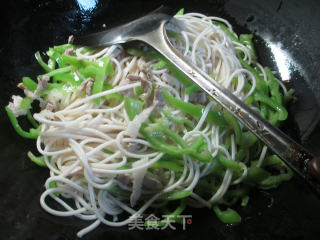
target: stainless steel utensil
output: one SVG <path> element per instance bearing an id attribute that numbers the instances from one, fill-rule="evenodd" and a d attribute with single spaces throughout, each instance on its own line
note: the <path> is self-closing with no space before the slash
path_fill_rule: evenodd
<path id="1" fill-rule="evenodd" d="M 165 25 L 172 17 L 173 11 L 164 7 L 160 7 L 159 9 L 145 16 L 124 25 L 105 31 L 81 37 L 75 37 L 74 44 L 101 47 L 138 40 L 150 45 L 170 61 L 182 72 L 203 89 L 208 95 L 212 97 L 239 120 L 245 126 L 260 139 L 290 167 L 295 172 L 305 179 L 317 194 L 320 195 L 320 158 L 316 157 L 277 128 L 273 126 L 226 89 L 222 87 L 196 66 L 185 59 L 173 48 L 168 39 L 166 34 Z"/>

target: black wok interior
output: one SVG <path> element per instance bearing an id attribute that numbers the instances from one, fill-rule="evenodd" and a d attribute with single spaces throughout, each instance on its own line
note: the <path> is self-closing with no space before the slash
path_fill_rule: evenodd
<path id="1" fill-rule="evenodd" d="M 297 100 L 289 106 L 289 120 L 283 125 L 283 130 L 316 154 L 320 155 L 319 143 L 320 131 L 319 119 L 320 85 L 319 77 L 320 73 L 320 2 L 316 0 L 301 1 L 297 0 L 272 0 L 268 1 L 230 0 L 179 0 L 175 1 L 85 0 L 56 1 L 22 0 L 2 3 L 0 18 L 1 29 L 0 52 L 0 77 L 1 81 L 0 108 L 1 149 L 0 156 L 0 239 L 48 239 L 63 240 L 76 238 L 76 232 L 89 224 L 72 217 L 66 218 L 54 217 L 40 208 L 39 200 L 48 171 L 30 162 L 26 155 L 28 150 L 35 150 L 34 141 L 23 139 L 14 132 L 4 110 L 12 94 L 23 94 L 16 86 L 23 76 L 37 76 L 41 71 L 34 57 L 36 50 L 44 51 L 50 46 L 66 42 L 69 35 L 86 33 L 102 30 L 102 23 L 106 24 L 107 28 L 126 22 L 147 13 L 164 4 L 177 9 L 184 7 L 186 12 L 196 12 L 223 17 L 230 21 L 238 33 L 255 33 L 255 42 L 260 62 L 278 72 L 278 78 L 286 78 L 286 84 L 296 90 Z M 131 231 L 126 227 L 114 228 L 102 225 L 93 232 L 87 235 L 82 239 L 199 239 L 320 239 L 320 201 L 297 176 L 291 181 L 282 185 L 278 189 L 267 191 L 256 190 L 252 193 L 247 207 L 235 206 L 244 219 L 240 225 L 232 226 L 223 224 L 217 220 L 212 210 L 204 209 L 187 209 L 186 214 L 192 214 L 192 222 L 184 231 L 177 225 L 177 230 Z"/>

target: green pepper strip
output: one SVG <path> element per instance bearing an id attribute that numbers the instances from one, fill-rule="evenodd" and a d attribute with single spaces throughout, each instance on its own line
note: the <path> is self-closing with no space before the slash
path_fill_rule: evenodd
<path id="1" fill-rule="evenodd" d="M 240 146 L 240 147 L 236 154 L 235 159 L 236 161 L 240 161 L 246 156 L 247 152 L 247 148 L 243 147 Z"/>
<path id="2" fill-rule="evenodd" d="M 43 60 L 39 52 L 39 51 L 35 53 L 35 57 L 38 62 L 43 69 L 47 72 L 53 71 L 52 70 Z"/>
<path id="3" fill-rule="evenodd" d="M 293 172 L 292 171 L 288 171 L 288 173 L 276 175 L 272 175 L 265 179 L 260 182 L 259 183 L 259 187 L 263 189 L 268 189 L 277 188 L 281 183 L 285 181 L 289 181 L 292 177 L 293 176 Z"/>
<path id="4" fill-rule="evenodd" d="M 241 198 L 243 197 L 249 193 L 251 187 L 246 185 L 244 185 L 240 187 L 235 188 L 237 189 L 228 190 L 226 193 L 226 197 L 229 198 Z"/>
<path id="5" fill-rule="evenodd" d="M 36 157 L 30 150 L 27 154 L 27 155 L 30 159 L 33 162 L 39 166 L 43 167 L 47 167 L 43 156 L 39 157 Z"/>
<path id="6" fill-rule="evenodd" d="M 295 90 L 294 92 L 294 89 L 290 89 L 284 96 L 284 104 L 286 105 L 290 100 L 294 98 L 293 93 L 294 95 Z"/>
<path id="7" fill-rule="evenodd" d="M 223 30 L 233 41 L 241 43 L 241 42 L 236 36 L 225 24 L 215 21 L 213 21 L 213 23 L 221 28 L 221 30 Z"/>
<path id="8" fill-rule="evenodd" d="M 200 105 L 196 105 L 182 101 L 170 95 L 166 90 L 162 90 L 162 94 L 166 102 L 174 107 L 178 108 L 187 113 L 199 119 L 200 119 L 205 108 L 206 107 L 204 107 Z M 226 122 L 222 115 L 222 113 L 218 111 L 210 110 L 209 111 L 205 120 L 207 122 L 215 125 L 222 126 L 226 126 Z"/>
<path id="9" fill-rule="evenodd" d="M 184 154 L 189 154 L 194 151 L 193 150 L 187 149 L 181 149 L 175 146 L 170 145 L 163 141 L 163 140 L 159 135 L 162 133 L 154 131 L 152 131 L 148 130 L 148 128 L 142 126 L 139 131 L 152 146 L 156 149 L 162 152 L 172 155 L 180 157 Z"/>
<path id="10" fill-rule="evenodd" d="M 166 31 L 169 37 L 175 38 L 182 41 L 183 42 L 185 42 L 185 40 L 181 35 L 176 32 L 171 30 L 168 30 Z"/>
<path id="11" fill-rule="evenodd" d="M 134 98 L 126 97 L 125 100 L 124 104 L 126 112 L 128 116 L 130 121 L 132 121 L 135 117 L 137 115 L 142 112 L 144 104 L 143 102 L 139 100 Z"/>
<path id="12" fill-rule="evenodd" d="M 222 155 L 224 154 L 218 154 L 218 158 L 217 158 L 218 160 L 221 164 L 222 165 L 227 168 L 235 171 L 241 171 L 242 168 L 241 167 L 239 163 L 235 161 L 230 160 L 224 156 Z"/>
<path id="13" fill-rule="evenodd" d="M 131 169 L 132 167 L 128 165 L 124 165 L 122 166 L 117 168 L 117 170 L 122 170 Z"/>
<path id="14" fill-rule="evenodd" d="M 55 52 L 52 57 L 58 64 L 59 68 L 62 68 L 66 66 L 66 64 L 65 64 L 61 54 L 57 52 Z"/>
<path id="15" fill-rule="evenodd" d="M 23 110 L 29 110 L 31 107 L 31 105 L 33 101 L 31 98 L 27 97 L 23 98 L 23 99 L 20 104 L 20 109 Z"/>
<path id="16" fill-rule="evenodd" d="M 183 212 L 186 207 L 186 205 L 185 201 L 182 200 L 179 206 L 170 214 L 166 214 L 167 217 L 164 219 L 159 221 L 155 221 L 149 220 L 150 221 L 145 221 L 144 225 L 147 226 L 158 227 L 162 227 L 167 225 L 168 223 L 173 221 L 177 223 L 183 223 L 183 221 L 184 219 L 179 217 L 179 215 Z"/>
<path id="17" fill-rule="evenodd" d="M 267 84 L 264 80 L 259 74 L 257 70 L 250 66 L 247 62 L 242 59 L 239 59 L 240 62 L 242 66 L 252 73 L 256 79 L 256 89 L 261 92 L 265 94 L 268 94 L 268 88 Z"/>
<path id="18" fill-rule="evenodd" d="M 67 67 L 57 69 L 50 72 L 46 74 L 45 75 L 49 77 L 52 77 L 58 74 L 65 73 L 65 72 L 69 72 L 75 67 L 71 66 L 67 66 Z"/>
<path id="19" fill-rule="evenodd" d="M 241 202 L 241 206 L 245 207 L 246 206 L 248 205 L 249 200 L 249 196 L 247 195 L 243 197 Z"/>
<path id="20" fill-rule="evenodd" d="M 201 91 L 201 88 L 197 85 L 192 85 L 190 86 L 185 88 L 185 93 L 189 95 L 197 92 Z"/>
<path id="21" fill-rule="evenodd" d="M 183 148 L 185 149 L 189 149 L 191 151 L 190 154 L 191 156 L 200 161 L 205 162 L 210 162 L 212 159 L 211 155 L 208 153 L 202 153 L 204 154 L 198 153 L 198 150 L 201 146 L 203 144 L 204 138 L 203 136 L 199 137 L 191 146 L 188 146 L 180 136 L 176 133 L 170 130 L 169 128 L 165 127 L 161 124 L 160 123 L 157 127 L 159 128 L 157 129 L 161 131 L 165 134 L 170 137 Z"/>
<path id="22" fill-rule="evenodd" d="M 49 184 L 49 188 L 56 188 L 57 186 L 56 181 L 51 181 Z M 57 196 L 61 195 L 60 194 L 59 192 L 54 192 L 53 194 Z"/>
<path id="23" fill-rule="evenodd" d="M 190 128 L 191 129 L 193 129 L 195 127 L 192 121 L 191 122 L 188 118 L 184 117 L 174 116 L 173 115 L 170 110 L 165 108 L 165 109 L 162 110 L 162 111 L 167 118 L 172 121 L 177 123 L 184 124 Z"/>
<path id="24" fill-rule="evenodd" d="M 123 100 L 123 95 L 120 94 L 116 92 L 111 94 L 109 94 L 102 97 L 107 100 L 115 99 L 120 101 Z M 109 90 L 113 88 L 112 85 L 105 82 L 104 81 L 103 87 L 103 91 Z"/>
<path id="25" fill-rule="evenodd" d="M 95 77 L 95 76 L 99 70 L 98 70 L 99 68 L 95 66 L 91 65 L 89 65 L 83 68 L 79 69 L 79 72 L 86 78 L 91 77 Z"/>
<path id="26" fill-rule="evenodd" d="M 255 100 L 266 104 L 277 111 L 278 113 L 278 119 L 282 121 L 286 119 L 288 115 L 288 113 L 286 109 L 280 104 L 273 100 L 269 97 L 265 95 L 258 92 L 255 92 L 254 94 L 254 98 Z"/>
<path id="27" fill-rule="evenodd" d="M 242 142 L 242 131 L 240 127 L 240 125 L 237 119 L 230 113 L 226 110 L 224 108 L 223 112 L 223 116 L 226 121 L 233 129 L 234 130 L 236 143 L 239 144 Z"/>
<path id="28" fill-rule="evenodd" d="M 53 51 L 57 52 L 61 54 L 62 54 L 64 53 L 66 49 L 71 48 L 76 49 L 76 47 L 74 45 L 70 44 L 65 44 L 61 45 L 55 46 L 53 48 Z"/>
<path id="29" fill-rule="evenodd" d="M 278 116 L 278 112 L 275 112 L 271 109 L 269 109 L 268 114 L 268 121 L 273 125 L 278 127 L 279 125 Z"/>
<path id="30" fill-rule="evenodd" d="M 29 109 L 27 113 L 27 118 L 34 128 L 38 128 L 40 126 L 38 124 L 33 117 Z"/>
<path id="31" fill-rule="evenodd" d="M 270 155 L 272 156 L 267 157 L 263 163 L 263 166 L 273 165 L 276 164 L 280 164 L 280 165 L 285 167 L 287 171 L 287 173 L 283 173 L 276 175 L 271 175 L 264 179 L 259 182 L 259 187 L 263 189 L 269 189 L 278 187 L 283 181 L 287 181 L 291 179 L 293 176 L 293 172 L 279 157 L 275 155 Z"/>
<path id="32" fill-rule="evenodd" d="M 275 77 L 271 70 L 267 67 L 265 67 L 266 74 L 267 74 L 269 90 L 273 98 L 278 104 L 282 104 L 282 98 L 279 89 L 280 84 L 279 84 L 275 78 Z"/>
<path id="33" fill-rule="evenodd" d="M 160 69 L 166 66 L 166 62 L 162 60 L 159 60 L 157 64 L 153 65 L 153 68 L 156 69 Z"/>
<path id="34" fill-rule="evenodd" d="M 168 160 L 161 159 L 156 162 L 157 163 L 152 164 L 149 168 L 162 168 L 177 172 L 183 172 L 183 167 L 177 162 L 179 161 L 172 160 L 174 159 Z"/>
<path id="35" fill-rule="evenodd" d="M 134 91 L 137 96 L 141 96 L 139 95 L 143 94 L 142 86 L 139 86 L 135 88 L 134 87 Z"/>
<path id="36" fill-rule="evenodd" d="M 36 139 L 38 137 L 40 130 L 41 129 L 35 129 L 31 128 L 29 131 L 29 132 L 24 131 L 19 124 L 17 119 L 10 109 L 7 107 L 5 107 L 5 109 L 7 113 L 11 123 L 15 131 L 21 136 L 25 138 Z"/>
<path id="37" fill-rule="evenodd" d="M 183 15 L 184 13 L 184 8 L 182 8 L 175 14 L 178 15 Z"/>
<path id="38" fill-rule="evenodd" d="M 268 94 L 268 88 L 266 82 L 260 77 L 258 72 L 242 59 L 239 59 L 243 67 L 252 72 L 256 79 L 256 82 L 257 86 L 255 92 L 261 92 L 266 95 Z M 261 114 L 263 118 L 267 119 L 268 115 L 268 109 L 265 103 L 260 103 L 260 114 Z M 248 99 L 246 99 L 245 104 L 250 105 L 251 105 L 254 100 L 253 94 L 248 97 Z M 251 87 L 249 83 L 245 83 L 245 90 L 248 91 Z"/>
<path id="39" fill-rule="evenodd" d="M 92 89 L 92 95 L 102 92 L 105 79 L 107 75 L 110 75 L 114 73 L 112 66 L 110 62 L 110 57 L 108 56 L 100 60 L 103 62 L 103 66 L 99 68 L 98 72 L 96 73 L 96 77 L 93 84 Z M 100 98 L 95 98 L 93 101 L 97 104 L 99 104 L 101 98 L 99 97 Z"/>
<path id="40" fill-rule="evenodd" d="M 234 210 L 230 208 L 224 211 L 221 211 L 219 207 L 216 204 L 213 208 L 214 212 L 215 212 L 217 217 L 224 223 L 228 223 L 231 224 L 236 223 L 240 223 L 241 221 L 242 220 L 240 215 Z"/>
<path id="41" fill-rule="evenodd" d="M 61 73 L 54 75 L 53 80 L 54 82 L 58 82 L 59 81 L 63 83 L 67 83 L 68 82 L 74 85 L 78 86 L 80 85 L 82 81 L 76 81 L 74 75 L 69 73 Z"/>
<path id="42" fill-rule="evenodd" d="M 262 168 L 257 167 L 254 165 L 250 167 L 249 166 L 247 175 L 244 180 L 245 183 L 249 183 L 258 184 L 265 179 L 267 179 L 271 174 L 267 171 Z"/>
<path id="43" fill-rule="evenodd" d="M 252 39 L 253 39 L 253 34 L 241 34 L 239 38 L 240 38 L 240 40 L 249 50 L 251 57 L 252 61 L 255 62 L 256 62 L 257 58 L 255 51 L 255 50 Z"/>
<path id="44" fill-rule="evenodd" d="M 61 55 L 61 59 L 63 63 L 63 64 L 67 65 L 71 65 L 76 67 L 77 68 L 82 68 L 88 66 L 93 66 L 99 68 L 100 68 L 99 64 L 95 62 L 91 62 L 86 60 L 78 60 L 77 57 L 66 55 Z M 106 57 L 104 59 L 108 58 L 110 57 Z"/>
<path id="45" fill-rule="evenodd" d="M 168 194 L 165 198 L 165 199 L 170 201 L 175 200 L 182 199 L 187 197 L 191 195 L 192 194 L 192 190 L 180 190 L 182 191 L 178 191 Z"/>
<path id="46" fill-rule="evenodd" d="M 248 148 L 250 147 L 258 141 L 258 138 L 252 133 L 248 131 L 247 132 L 243 132 L 242 135 L 242 141 L 240 145 L 241 147 Z"/>
<path id="47" fill-rule="evenodd" d="M 56 66 L 56 61 L 50 58 L 49 57 L 48 63 L 48 67 L 52 70 L 54 70 Z"/>
<path id="48" fill-rule="evenodd" d="M 23 77 L 22 80 L 23 85 L 27 88 L 32 91 L 35 91 L 37 87 L 37 83 L 30 78 L 28 77 Z"/>
<path id="49" fill-rule="evenodd" d="M 144 123 L 140 129 L 140 132 L 145 138 L 155 149 L 173 156 L 182 157 L 183 153 L 189 155 L 202 162 L 208 162 L 212 161 L 212 156 L 208 153 L 198 153 L 198 149 L 204 139 L 200 137 L 195 143 L 190 146 L 188 146 L 180 136 L 163 125 L 158 123 L 154 123 L 147 126 Z M 171 145 L 163 138 L 163 134 L 165 134 L 179 144 L 181 147 Z"/>

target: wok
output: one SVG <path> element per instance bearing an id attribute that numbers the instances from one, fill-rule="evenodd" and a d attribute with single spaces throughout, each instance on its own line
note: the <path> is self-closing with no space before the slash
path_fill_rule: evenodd
<path id="1" fill-rule="evenodd" d="M 6 6 L 2 5 L 1 20 L 2 39 L 0 43 L 0 65 L 1 69 L 0 108 L 1 147 L 0 156 L 0 239 L 76 239 L 76 232 L 89 224 L 73 217 L 63 218 L 52 216 L 41 209 L 39 199 L 48 171 L 33 164 L 26 156 L 28 150 L 35 150 L 34 141 L 20 138 L 12 129 L 3 108 L 10 99 L 10 95 L 21 93 L 16 87 L 22 76 L 35 76 L 42 71 L 32 55 L 38 50 L 44 51 L 50 46 L 64 42 L 70 34 L 87 33 L 102 30 L 102 23 L 108 28 L 138 17 L 151 11 L 163 3 L 177 9 L 184 7 L 186 12 L 196 12 L 223 17 L 229 20 L 237 33 L 255 33 L 255 45 L 261 64 L 270 66 L 285 83 L 295 89 L 297 100 L 289 106 L 289 118 L 281 129 L 300 142 L 311 151 L 319 156 L 318 140 L 320 133 L 319 117 L 320 83 L 318 77 L 320 73 L 319 63 L 320 59 L 320 14 L 320 2 L 315 0 L 299 1 L 271 0 L 267 2 L 259 1 L 240 0 L 170 1 L 117 1 L 113 0 L 103 1 L 96 0 L 46 1 L 24 0 L 26 1 L 12 1 Z M 301 179 L 295 177 L 292 181 L 282 184 L 278 189 L 267 191 L 256 190 L 252 193 L 247 207 L 235 207 L 243 218 L 243 222 L 235 226 L 226 225 L 219 222 L 213 212 L 203 209 L 187 209 L 186 214 L 192 214 L 192 224 L 188 225 L 184 231 L 179 227 L 175 230 L 145 231 L 131 231 L 127 227 L 113 228 L 102 225 L 93 232 L 87 235 L 82 239 L 138 239 L 142 238 L 163 239 L 193 239 L 201 237 L 201 239 L 318 239 L 320 235 L 319 223 L 320 219 L 320 200 L 310 192 Z"/>

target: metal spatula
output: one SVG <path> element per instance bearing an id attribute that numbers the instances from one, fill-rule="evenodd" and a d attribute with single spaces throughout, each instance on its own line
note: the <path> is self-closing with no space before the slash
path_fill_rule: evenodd
<path id="1" fill-rule="evenodd" d="M 221 86 L 196 66 L 185 59 L 173 48 L 168 39 L 166 34 L 165 25 L 172 17 L 173 11 L 164 7 L 162 7 L 145 16 L 121 26 L 105 31 L 81 37 L 75 37 L 74 44 L 81 45 L 101 47 L 138 40 L 150 45 L 175 65 L 182 72 L 192 80 L 226 109 L 231 113 L 245 126 L 260 139 L 290 167 L 295 172 L 306 180 L 316 193 L 320 195 L 320 158 L 316 157 L 277 128 L 273 126 L 241 101 L 226 89 Z"/>

